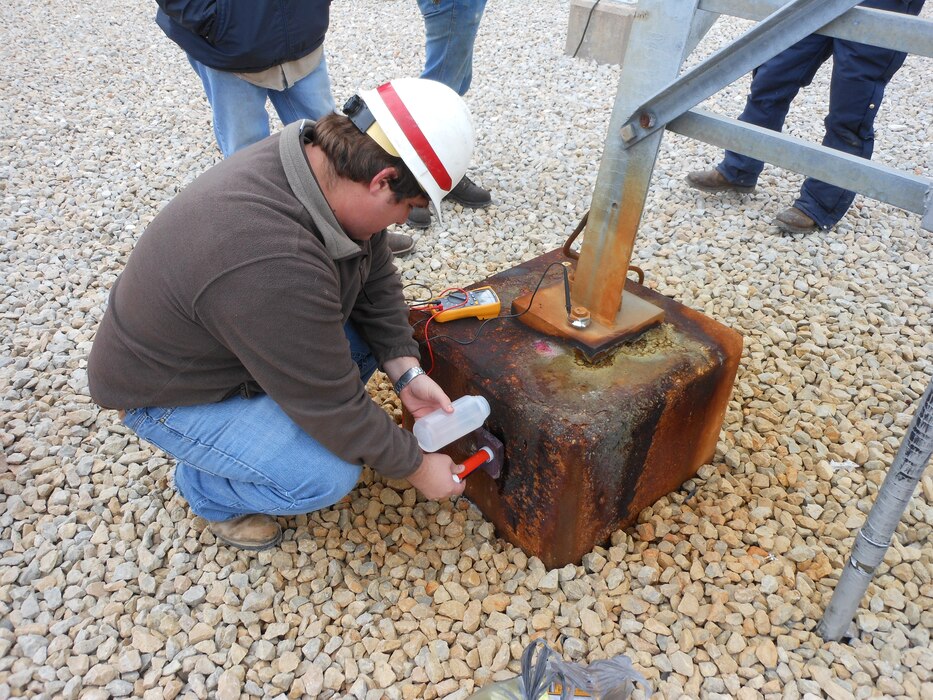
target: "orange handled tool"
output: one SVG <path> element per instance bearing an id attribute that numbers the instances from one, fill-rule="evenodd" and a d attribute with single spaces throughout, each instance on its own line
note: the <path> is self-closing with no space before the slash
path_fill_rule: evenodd
<path id="1" fill-rule="evenodd" d="M 494 452 L 488 447 L 482 447 L 480 450 L 463 461 L 464 470 L 458 475 L 453 475 L 453 480 L 458 483 L 480 466 L 494 458 Z"/>

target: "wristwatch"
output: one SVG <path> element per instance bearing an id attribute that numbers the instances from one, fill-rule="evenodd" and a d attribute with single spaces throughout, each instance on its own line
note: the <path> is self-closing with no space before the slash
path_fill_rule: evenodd
<path id="1" fill-rule="evenodd" d="M 394 383 L 393 388 L 396 394 L 400 395 L 401 392 L 412 380 L 421 375 L 426 375 L 425 371 L 419 366 L 413 366 L 404 372 L 398 380 Z"/>

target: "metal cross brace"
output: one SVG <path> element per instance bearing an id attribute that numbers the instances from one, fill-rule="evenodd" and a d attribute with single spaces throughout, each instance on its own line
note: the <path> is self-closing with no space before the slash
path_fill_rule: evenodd
<path id="1" fill-rule="evenodd" d="M 668 124 L 672 120 L 779 53 L 827 24 L 858 4 L 859 0 L 792 0 L 755 26 L 732 44 L 724 48 L 681 76 L 644 103 L 621 128 L 620 133 L 626 149 Z"/>
<path id="2" fill-rule="evenodd" d="M 872 198 L 920 215 L 922 229 L 933 231 L 933 180 L 807 141 L 803 139 L 717 115 L 697 107 L 672 120 L 667 126 L 668 130 L 709 144 L 741 153 L 780 167 L 858 192 Z"/>

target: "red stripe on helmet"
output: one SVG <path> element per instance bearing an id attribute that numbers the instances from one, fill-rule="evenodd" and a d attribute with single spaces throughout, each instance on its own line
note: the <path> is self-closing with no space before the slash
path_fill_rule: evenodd
<path id="1" fill-rule="evenodd" d="M 391 84 L 387 83 L 378 87 L 377 91 L 404 134 L 427 168 L 432 177 L 441 189 L 449 191 L 453 184 L 450 175 L 417 123 Z"/>

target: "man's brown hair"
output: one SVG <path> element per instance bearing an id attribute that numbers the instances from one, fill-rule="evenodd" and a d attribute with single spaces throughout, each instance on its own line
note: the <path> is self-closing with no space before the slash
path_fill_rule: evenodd
<path id="1" fill-rule="evenodd" d="M 327 115 L 316 122 L 311 133 L 311 142 L 320 147 L 326 156 L 335 175 L 360 183 L 369 183 L 374 176 L 387 167 L 395 168 L 399 176 L 389 181 L 390 188 L 395 195 L 396 201 L 414 197 L 427 197 L 417 180 L 400 157 L 392 156 L 371 138 L 359 130 L 346 116 L 334 113 Z"/>

